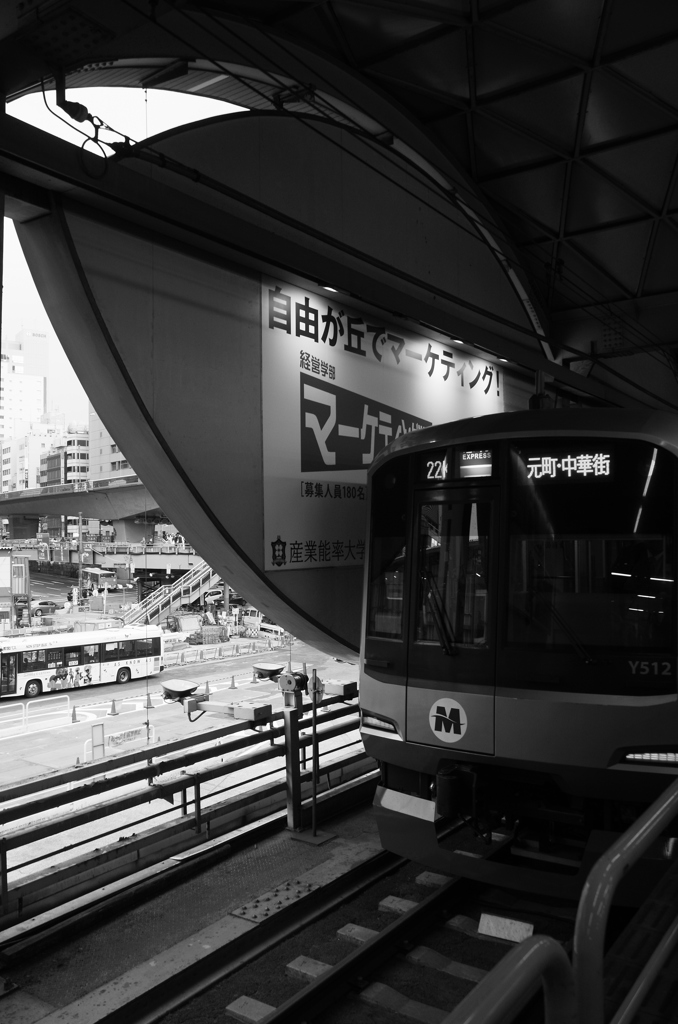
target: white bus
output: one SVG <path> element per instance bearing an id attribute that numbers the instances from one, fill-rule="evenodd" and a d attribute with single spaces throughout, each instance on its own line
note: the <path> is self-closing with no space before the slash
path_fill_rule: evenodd
<path id="1" fill-rule="evenodd" d="M 96 566 L 89 566 L 83 565 L 82 570 L 82 577 L 83 587 L 89 590 L 95 589 L 102 590 L 106 589 L 113 590 L 117 589 L 118 583 L 118 579 L 116 570 L 106 569 Z"/>
<path id="2" fill-rule="evenodd" d="M 125 683 L 132 679 L 158 674 L 163 668 L 163 652 L 162 629 L 149 625 L 107 629 L 89 632 L 34 635 L 13 638 L 0 636 L 0 698 L 7 696 L 35 697 L 52 691 L 113 682 Z"/>

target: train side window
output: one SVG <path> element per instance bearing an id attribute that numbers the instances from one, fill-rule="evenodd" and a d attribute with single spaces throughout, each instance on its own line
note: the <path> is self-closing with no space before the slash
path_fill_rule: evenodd
<path id="1" fill-rule="evenodd" d="M 511 530 L 507 636 L 509 643 L 545 648 L 571 647 L 585 657 L 595 647 L 648 649 L 656 652 L 672 650 L 675 601 L 674 535 L 674 456 L 641 440 L 559 439 L 549 444 L 548 455 L 531 443 L 512 450 Z"/>
<path id="2" fill-rule="evenodd" d="M 396 473 L 388 463 L 384 468 L 376 472 L 372 484 L 372 510 L 370 548 L 367 631 L 368 636 L 389 639 L 401 639 L 403 630 L 403 608 L 404 578 L 406 558 L 407 486 L 407 475 L 402 468 Z"/>
<path id="3" fill-rule="evenodd" d="M 419 523 L 418 592 L 415 629 L 416 642 L 436 643 L 448 651 L 456 645 L 480 646 L 487 642 L 487 614 L 490 502 L 431 502 L 421 507 Z"/>

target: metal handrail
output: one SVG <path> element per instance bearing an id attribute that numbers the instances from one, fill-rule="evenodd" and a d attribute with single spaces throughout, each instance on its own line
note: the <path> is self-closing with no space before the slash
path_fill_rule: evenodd
<path id="1" fill-rule="evenodd" d="M 508 953 L 450 1014 L 443 1019 L 442 1024 L 496 1024 L 512 1019 L 510 1013 L 517 1014 L 524 1004 L 524 1000 L 541 980 L 544 996 L 545 1024 L 574 1024 L 576 1017 L 576 1006 L 574 981 L 568 957 L 560 943 L 548 936 L 538 935 L 527 939 Z"/>
<path id="2" fill-rule="evenodd" d="M 124 615 L 126 624 L 153 616 L 159 616 L 165 610 L 170 609 L 174 602 L 184 596 L 191 598 L 194 590 L 200 591 L 201 587 L 213 585 L 215 581 L 221 579 L 204 560 L 199 562 L 173 584 L 160 587 Z"/>
<path id="3" fill-rule="evenodd" d="M 573 963 L 578 1005 L 578 1024 L 604 1024 L 604 985 L 603 968 L 605 935 L 609 913 L 617 886 L 625 875 L 678 813 L 678 778 L 661 795 L 605 853 L 592 868 L 582 891 L 575 925 Z M 614 1019 L 615 1024 L 629 1019 L 629 1005 L 637 1006 L 638 999 L 647 992 L 678 938 L 678 929 L 675 921 L 669 932 L 673 937 L 673 943 L 667 946 L 666 937 L 660 945 L 664 956 L 649 961 Z"/>

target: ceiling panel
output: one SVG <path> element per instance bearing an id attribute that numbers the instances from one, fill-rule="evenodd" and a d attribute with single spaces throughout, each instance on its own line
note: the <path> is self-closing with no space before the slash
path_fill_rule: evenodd
<path id="1" fill-rule="evenodd" d="M 572 246 L 592 259 L 596 264 L 606 269 L 612 277 L 620 283 L 630 297 L 635 295 L 637 289 L 651 231 L 651 225 L 647 221 L 633 224 L 605 229 L 578 236 L 575 240 L 571 240 Z"/>
<path id="2" fill-rule="evenodd" d="M 662 208 L 678 156 L 678 128 L 665 133 L 636 142 L 591 154 L 587 158 L 587 163 L 602 170 L 615 179 L 644 203 L 658 210 Z"/>
<path id="3" fill-rule="evenodd" d="M 482 105 L 483 111 L 497 116 L 503 121 L 521 128 L 532 138 L 555 145 L 561 153 L 573 148 L 576 136 L 577 117 L 584 79 L 582 74 L 574 73 L 558 81 L 525 91 L 507 98 L 496 100 Z"/>
<path id="4" fill-rule="evenodd" d="M 606 224 L 643 218 L 644 214 L 643 208 L 629 198 L 626 194 L 595 171 L 584 164 L 579 163 L 572 166 L 570 192 L 565 229 L 568 235 L 590 229 L 591 225 Z"/>

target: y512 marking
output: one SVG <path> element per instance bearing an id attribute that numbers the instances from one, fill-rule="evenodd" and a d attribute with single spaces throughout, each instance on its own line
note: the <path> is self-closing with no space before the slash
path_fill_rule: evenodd
<path id="1" fill-rule="evenodd" d="M 632 674 L 646 675 L 648 674 L 666 676 L 670 676 L 672 672 L 671 662 L 665 661 L 661 662 L 655 661 L 629 661 L 628 663 Z"/>

